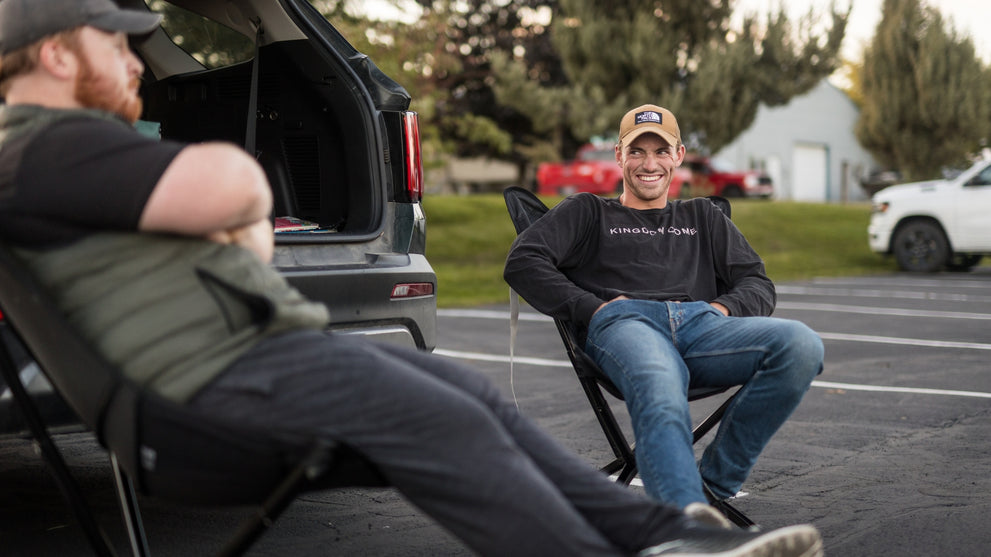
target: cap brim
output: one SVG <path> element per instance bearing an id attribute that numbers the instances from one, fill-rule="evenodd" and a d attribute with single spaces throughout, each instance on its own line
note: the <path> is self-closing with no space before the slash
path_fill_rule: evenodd
<path id="1" fill-rule="evenodd" d="M 647 133 L 651 133 L 659 136 L 669 143 L 669 145 L 675 146 L 679 144 L 679 140 L 672 134 L 658 127 L 643 127 L 632 130 L 621 139 L 624 145 Z"/>
<path id="2" fill-rule="evenodd" d="M 101 15 L 88 22 L 88 25 L 104 31 L 113 32 L 121 32 L 131 35 L 143 35 L 151 33 L 161 24 L 162 14 L 123 10 L 119 10 Z"/>

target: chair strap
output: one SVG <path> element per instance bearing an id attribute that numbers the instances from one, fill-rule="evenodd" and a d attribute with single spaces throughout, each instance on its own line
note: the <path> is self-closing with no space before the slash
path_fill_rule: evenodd
<path id="1" fill-rule="evenodd" d="M 519 300 L 519 295 L 511 288 L 509 289 L 510 299 L 510 343 L 509 347 L 510 355 L 510 386 L 514 402 L 519 412 L 520 410 L 519 403 L 516 395 L 514 381 L 514 366 L 515 350 L 518 331 L 519 309 L 520 305 Z"/>

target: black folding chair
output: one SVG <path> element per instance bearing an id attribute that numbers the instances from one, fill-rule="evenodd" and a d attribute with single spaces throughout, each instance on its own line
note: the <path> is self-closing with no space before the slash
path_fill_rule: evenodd
<path id="1" fill-rule="evenodd" d="M 576 331 L 570 322 L 554 318 L 555 323 L 575 372 L 614 454 L 614 460 L 602 467 L 602 471 L 610 475 L 616 474 L 618 482 L 628 485 L 636 475 L 635 446 L 628 441 L 604 395 L 603 390 L 622 401 L 624 396 L 578 343 Z M 503 191 L 504 198 L 517 234 L 521 233 L 550 209 L 530 191 L 513 185 Z M 720 420 L 734 397 L 735 392 L 693 429 L 693 443 L 705 436 Z M 710 502 L 734 523 L 744 528 L 755 525 L 752 521 L 729 503 L 718 499 L 706 489 Z M 693 401 L 724 393 L 729 388 L 721 387 L 688 389 L 688 400 Z M 730 205 L 726 199 L 713 195 L 710 200 L 729 217 Z"/>
<path id="2" fill-rule="evenodd" d="M 74 514 L 96 555 L 115 555 L 112 545 L 97 521 L 42 420 L 37 407 L 20 380 L 14 355 L 25 349 L 32 356 L 54 388 L 109 453 L 123 518 L 134 555 L 149 554 L 135 492 L 169 501 L 197 505 L 257 505 L 257 509 L 239 528 L 232 538 L 220 551 L 219 555 L 239 555 L 245 552 L 301 491 L 346 486 L 385 486 L 384 478 L 366 459 L 346 446 L 315 441 L 304 447 L 281 445 L 259 432 L 237 424 L 221 423 L 139 387 L 110 365 L 68 324 L 47 293 L 8 249 L 0 246 L 0 367 L 6 382 Z"/>

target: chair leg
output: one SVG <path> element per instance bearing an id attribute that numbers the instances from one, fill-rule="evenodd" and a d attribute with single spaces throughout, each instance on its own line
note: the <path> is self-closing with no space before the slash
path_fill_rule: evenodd
<path id="1" fill-rule="evenodd" d="M 132 554 L 136 557 L 147 557 L 150 553 L 146 537 L 135 491 L 129 476 L 121 469 L 116 454 L 111 451 L 110 460 L 115 480 L 115 484 L 125 527 L 128 533 Z"/>
<path id="2" fill-rule="evenodd" d="M 700 422 L 693 430 L 693 444 L 696 443 L 715 426 L 719 423 L 730 404 L 736 396 L 736 392 L 733 395 L 728 397 L 720 406 Z"/>
<path id="3" fill-rule="evenodd" d="M 712 505 L 722 513 L 733 523 L 743 529 L 747 529 L 758 526 L 742 512 L 726 501 L 722 501 Z"/>
<path id="4" fill-rule="evenodd" d="M 703 484 L 704 493 L 710 504 L 718 510 L 732 522 L 741 528 L 747 529 L 758 526 L 743 513 L 737 509 L 727 501 L 719 499 L 709 488 L 707 485 Z"/>
<path id="5" fill-rule="evenodd" d="M 233 538 L 217 555 L 224 557 L 233 557 L 243 555 L 274 522 L 295 498 L 303 484 L 321 477 L 332 462 L 333 445 L 318 444 L 291 472 L 255 513 L 243 522 Z"/>
<path id="6" fill-rule="evenodd" d="M 69 468 L 50 435 L 33 400 L 21 382 L 15 365 L 5 343 L 1 350 L 0 365 L 4 379 L 24 417 L 27 424 L 64 497 L 83 530 L 94 552 L 99 556 L 115 556 L 105 533 L 97 522 Z M 5 329 L 3 343 L 11 341 Z"/>

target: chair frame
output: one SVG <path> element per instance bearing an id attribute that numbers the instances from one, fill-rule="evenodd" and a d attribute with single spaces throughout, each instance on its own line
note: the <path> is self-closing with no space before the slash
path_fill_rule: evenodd
<path id="1" fill-rule="evenodd" d="M 309 447 L 280 447 L 262 433 L 233 424 L 215 422 L 137 386 L 104 360 L 66 321 L 48 293 L 4 245 L 0 248 L 0 372 L 40 451 L 95 554 L 102 556 L 116 555 L 108 536 L 98 523 L 70 469 L 48 431 L 36 403 L 21 381 L 15 355 L 27 351 L 56 391 L 107 451 L 123 520 L 133 554 L 143 556 L 150 553 L 137 499 L 137 493 L 185 504 L 236 505 L 252 504 L 256 508 L 217 555 L 231 556 L 244 554 L 302 491 L 347 486 L 386 486 L 386 481 L 368 461 L 345 445 L 314 440 Z M 155 448 L 155 464 L 149 464 L 149 445 Z"/>
<path id="2" fill-rule="evenodd" d="M 629 485 L 637 474 L 635 455 L 635 445 L 629 442 L 603 392 L 607 392 L 618 400 L 624 400 L 622 393 L 578 344 L 576 332 L 570 322 L 555 318 L 554 322 L 579 381 L 614 455 L 614 460 L 601 467 L 602 471 L 611 476 L 615 474 L 617 483 Z M 547 206 L 529 190 L 516 186 L 509 186 L 503 193 L 510 216 L 518 235 L 549 210 Z M 693 428 L 693 443 L 697 442 L 717 425 L 736 395 L 735 391 Z M 710 503 L 741 529 L 755 526 L 754 522 L 728 502 L 717 498 L 703 485 Z M 731 388 L 725 387 L 689 388 L 688 397 L 689 402 L 725 393 Z M 729 217 L 730 211 L 728 200 L 713 195 L 710 200 Z"/>

